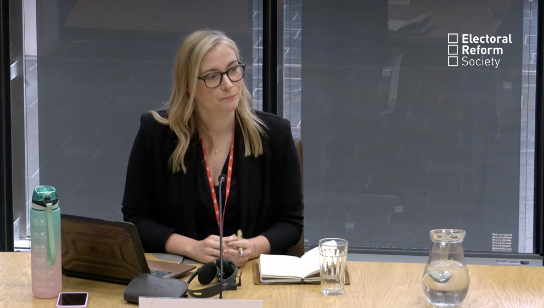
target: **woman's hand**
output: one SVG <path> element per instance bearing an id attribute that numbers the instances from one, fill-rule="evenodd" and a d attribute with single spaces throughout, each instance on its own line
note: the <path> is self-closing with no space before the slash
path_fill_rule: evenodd
<path id="1" fill-rule="evenodd" d="M 231 235 L 231 236 L 223 238 L 223 259 L 231 259 L 236 266 L 239 267 L 243 266 L 250 258 L 250 256 L 254 255 L 253 244 L 247 239 L 238 240 L 237 235 Z M 192 254 L 187 257 L 203 263 L 213 262 L 220 257 L 220 249 L 219 236 L 211 235 L 201 241 L 196 241 L 196 244 L 191 248 Z M 242 253 L 240 253 L 240 248 L 242 248 Z"/>
<path id="2" fill-rule="evenodd" d="M 220 249 L 219 236 L 215 235 L 209 235 L 206 239 L 199 241 L 173 233 L 166 242 L 165 248 L 167 252 L 184 256 L 202 263 L 212 262 L 220 257 Z M 263 236 L 259 236 L 252 239 L 244 239 L 238 240 L 236 234 L 223 238 L 223 258 L 232 260 L 236 266 L 241 267 L 249 260 L 256 257 L 261 253 L 268 253 L 270 250 L 270 245 L 267 239 Z M 258 246 L 260 251 L 254 251 Z"/>
<path id="3" fill-rule="evenodd" d="M 220 247 L 219 236 L 215 235 L 211 235 L 203 240 L 199 241 L 174 233 L 168 238 L 165 246 L 165 250 L 170 253 L 182 255 L 202 263 L 212 262 L 220 256 Z M 223 250 L 227 245 L 225 239 L 223 241 Z"/>
<path id="4" fill-rule="evenodd" d="M 243 266 L 254 254 L 253 250 L 254 246 L 249 239 L 238 240 L 236 234 L 223 238 L 223 259 L 231 259 L 236 266 L 239 267 Z M 211 235 L 201 241 L 196 241 L 191 250 L 192 253 L 187 257 L 203 263 L 213 262 L 220 257 L 220 249 L 219 236 L 215 235 Z M 242 253 L 240 253 L 240 248 L 242 248 Z"/>
<path id="5" fill-rule="evenodd" d="M 190 255 L 188 257 L 202 263 L 206 263 L 214 261 L 220 257 L 220 245 L 219 236 L 215 235 L 211 235 L 204 239 L 200 241 L 196 241 L 195 245 L 192 247 Z M 226 237 L 223 240 L 223 251 L 227 245 Z"/>
<path id="6" fill-rule="evenodd" d="M 232 235 L 223 239 L 228 244 L 224 246 L 224 250 L 223 252 L 224 258 L 232 260 L 236 266 L 241 267 L 255 254 L 253 250 L 254 246 L 249 239 L 244 239 L 238 240 L 237 235 Z"/>

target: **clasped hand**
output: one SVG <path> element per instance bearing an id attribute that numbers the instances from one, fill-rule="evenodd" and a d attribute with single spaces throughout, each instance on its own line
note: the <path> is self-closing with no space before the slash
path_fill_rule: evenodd
<path id="1" fill-rule="evenodd" d="M 223 238 L 223 258 L 232 260 L 236 266 L 241 267 L 248 261 L 250 256 L 254 255 L 253 246 L 249 239 L 244 239 L 238 240 L 236 234 Z M 197 261 L 204 263 L 211 262 L 220 257 L 220 245 L 219 236 L 215 235 L 210 235 L 205 239 L 196 243 L 198 243 L 195 249 L 195 253 Z M 239 248 L 242 248 L 242 254 Z"/>

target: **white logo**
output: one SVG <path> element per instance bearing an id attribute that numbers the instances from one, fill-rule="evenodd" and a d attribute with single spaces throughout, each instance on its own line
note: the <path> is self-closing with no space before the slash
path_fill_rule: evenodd
<path id="1" fill-rule="evenodd" d="M 477 67 L 486 66 L 497 68 L 502 60 L 498 57 L 504 54 L 503 47 L 498 47 L 502 44 L 512 44 L 512 39 L 511 34 L 504 36 L 499 35 L 495 36 L 485 35 L 480 36 L 478 35 L 468 34 L 448 33 L 448 66 L 466 66 Z M 492 46 L 487 45 L 492 44 Z"/>

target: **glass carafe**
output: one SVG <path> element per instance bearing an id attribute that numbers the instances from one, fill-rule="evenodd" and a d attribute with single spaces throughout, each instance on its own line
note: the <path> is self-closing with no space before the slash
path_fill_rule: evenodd
<path id="1" fill-rule="evenodd" d="M 430 231 L 430 237 L 432 242 L 428 261 L 424 271 L 422 281 L 425 294 L 429 303 L 435 307 L 456 307 L 461 306 L 468 292 L 470 280 L 469 275 L 464 256 L 462 243 L 465 236 L 465 231 L 456 229 L 438 229 Z"/>

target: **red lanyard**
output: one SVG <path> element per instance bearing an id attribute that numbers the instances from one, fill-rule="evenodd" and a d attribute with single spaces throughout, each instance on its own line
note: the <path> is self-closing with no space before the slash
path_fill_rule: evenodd
<path id="1" fill-rule="evenodd" d="M 205 165 L 213 202 L 215 212 L 216 220 L 219 227 L 219 218 L 220 220 L 219 211 L 217 197 L 215 193 L 215 190 L 210 168 L 207 160 L 207 156 L 203 140 L 204 139 L 200 136 L 201 143 L 204 156 Z M 226 188 L 226 194 L 224 202 L 223 211 L 223 220 L 224 222 L 225 212 L 227 202 L 230 192 L 231 181 L 233 161 L 234 137 L 234 132 L 233 135 L 230 149 L 229 158 L 227 175 Z M 221 185 L 221 182 L 218 184 Z"/>

